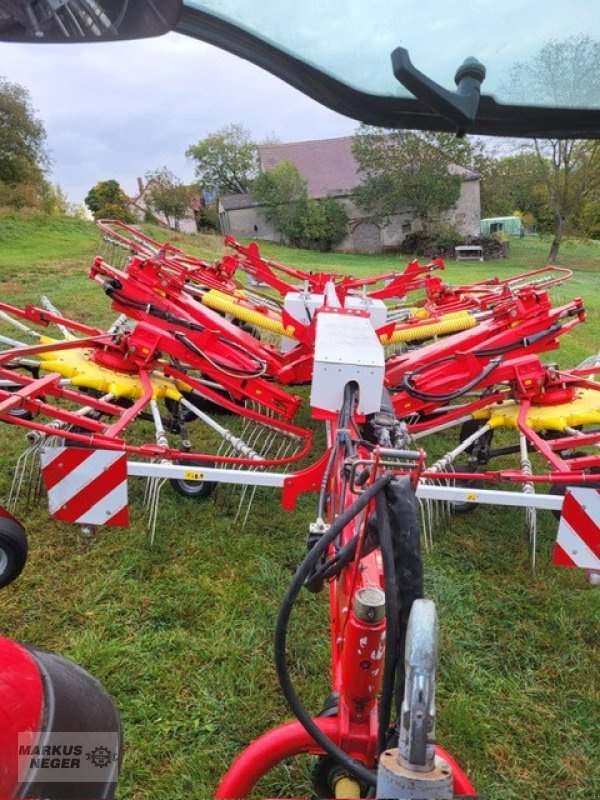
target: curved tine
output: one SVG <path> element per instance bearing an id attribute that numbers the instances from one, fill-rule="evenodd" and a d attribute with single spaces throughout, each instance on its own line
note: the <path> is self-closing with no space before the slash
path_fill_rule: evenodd
<path id="1" fill-rule="evenodd" d="M 143 494 L 142 505 L 145 511 L 151 490 L 151 485 L 154 478 L 148 477 L 145 482 L 144 495 Z M 156 458 L 152 458 L 150 463 L 156 463 Z"/>
<path id="2" fill-rule="evenodd" d="M 450 499 L 447 503 L 447 513 L 449 524 L 450 526 L 452 521 L 453 515 L 453 504 Z M 449 471 L 453 473 L 456 471 L 454 464 L 449 464 Z M 449 483 L 452 487 L 456 487 L 456 479 L 452 478 Z"/>
<path id="3" fill-rule="evenodd" d="M 44 308 L 49 312 L 56 315 L 56 316 L 63 317 L 62 313 L 57 309 L 46 295 L 41 295 L 41 303 Z M 60 331 L 64 339 L 69 339 L 71 335 L 71 331 L 62 323 L 55 323 L 57 327 Z"/>
<path id="4" fill-rule="evenodd" d="M 525 511 L 525 522 L 526 532 L 529 538 L 530 551 L 530 555 L 532 571 L 535 572 L 536 564 L 537 534 L 537 513 L 535 508 L 527 507 Z M 528 451 L 528 439 L 522 431 L 519 435 L 520 459 L 520 465 L 522 474 L 527 477 L 532 475 L 532 466 Z M 530 495 L 535 493 L 534 483 L 530 482 L 526 482 L 523 486 L 523 493 Z"/>
<path id="5" fill-rule="evenodd" d="M 448 526 L 449 522 L 448 513 L 448 500 L 442 500 L 438 502 L 438 507 L 440 522 L 441 530 L 446 530 Z M 440 479 L 437 484 L 441 487 L 447 485 L 447 480 Z"/>
<path id="6" fill-rule="evenodd" d="M 537 554 L 537 508 L 526 508 L 526 526 L 529 537 L 531 566 L 532 571 L 534 574 L 536 570 Z"/>
<path id="7" fill-rule="evenodd" d="M 439 530 L 440 524 L 440 514 L 439 501 L 431 499 L 429 501 L 431 512 L 431 523 L 432 521 L 431 530 L 431 545 L 433 546 L 434 529 L 435 531 Z M 435 486 L 439 486 L 441 482 L 435 478 L 431 483 Z"/>
<path id="8" fill-rule="evenodd" d="M 41 468 L 39 459 L 34 457 L 29 459 L 29 467 L 27 479 L 27 484 L 26 507 L 31 508 L 34 502 L 36 487 L 40 477 Z"/>
<path id="9" fill-rule="evenodd" d="M 16 463 L 9 493 L 6 503 L 6 508 L 10 513 L 14 513 L 18 505 L 27 466 L 27 462 L 29 458 L 33 457 L 39 446 L 38 444 L 34 444 L 24 450 L 18 458 Z"/>
<path id="10" fill-rule="evenodd" d="M 430 548 L 429 549 L 428 526 L 428 512 L 426 502 L 420 498 L 418 498 L 419 509 L 421 522 L 422 536 L 425 552 L 428 553 Z"/>
<path id="11" fill-rule="evenodd" d="M 427 533 L 427 509 L 424 501 L 419 496 L 417 498 L 419 509 L 419 517 L 422 535 L 422 541 L 425 552 L 429 552 L 429 543 Z M 422 483 L 426 485 L 430 482 L 423 479 Z"/>
<path id="12" fill-rule="evenodd" d="M 233 524 L 237 523 L 241 513 L 245 497 L 249 487 L 248 484 L 244 484 L 241 489 L 240 497 L 235 515 L 233 520 Z"/>
<path id="13" fill-rule="evenodd" d="M 155 484 L 158 478 L 152 477 L 147 480 L 146 491 L 144 497 L 144 511 L 149 517 L 151 505 L 155 490 Z"/>
<path id="14" fill-rule="evenodd" d="M 428 499 L 427 503 L 428 525 L 428 537 L 429 541 L 428 544 L 430 552 L 433 548 L 434 542 L 434 528 L 435 524 L 434 515 L 434 510 L 432 507 L 432 501 Z"/>
<path id="15" fill-rule="evenodd" d="M 245 529 L 249 516 L 255 497 L 258 488 L 255 484 L 252 489 L 250 498 L 247 504 L 246 513 L 245 513 L 242 525 L 242 529 Z"/>
<path id="16" fill-rule="evenodd" d="M 153 502 L 150 514 L 149 524 L 150 534 L 150 544 L 153 545 L 155 540 L 156 527 L 159 510 L 161 490 L 167 481 L 167 478 L 157 479 L 157 483 L 154 495 Z"/>

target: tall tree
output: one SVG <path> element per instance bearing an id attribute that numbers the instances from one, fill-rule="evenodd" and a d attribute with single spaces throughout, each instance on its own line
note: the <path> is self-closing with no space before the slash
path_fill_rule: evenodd
<path id="1" fill-rule="evenodd" d="M 111 179 L 98 182 L 87 194 L 84 201 L 96 220 L 101 219 L 117 219 L 127 223 L 133 221 L 133 217 L 129 209 L 127 196 L 116 179 Z"/>
<path id="2" fill-rule="evenodd" d="M 453 206 L 460 196 L 461 178 L 449 165 L 475 166 L 476 153 L 471 143 L 466 139 L 460 139 L 448 134 L 396 130 L 392 131 L 362 125 L 353 139 L 353 152 L 363 175 L 363 183 L 354 192 L 356 202 L 375 219 L 385 221 L 390 215 L 409 209 L 426 224 L 432 221 L 437 215 Z"/>
<path id="3" fill-rule="evenodd" d="M 260 173 L 253 185 L 253 197 L 262 203 L 264 207 L 263 214 L 266 220 L 274 223 L 275 227 L 291 240 L 297 239 L 301 234 L 299 220 L 300 214 L 308 200 L 306 183 L 293 163 L 286 161 L 281 161 L 272 169 Z"/>
<path id="4" fill-rule="evenodd" d="M 545 186 L 550 166 L 545 160 L 541 162 L 535 153 L 526 151 L 499 158 L 489 159 L 483 171 L 483 178 L 481 186 L 481 217 L 500 216 L 509 216 L 516 210 L 530 214 L 536 219 L 546 212 L 547 202 Z"/>
<path id="5" fill-rule="evenodd" d="M 163 213 L 170 228 L 172 219 L 173 227 L 178 229 L 180 220 L 186 215 L 193 197 L 197 192 L 197 188 L 183 184 L 177 176 L 165 166 L 147 173 L 147 198 L 148 204 L 153 211 Z"/>
<path id="6" fill-rule="evenodd" d="M 21 86 L 0 77 L 0 184 L 9 187 L 15 187 L 19 185 L 30 185 L 39 189 L 43 186 L 45 169 L 50 161 L 46 147 L 46 133 L 43 124 L 37 117 L 32 107 L 29 92 Z"/>
<path id="7" fill-rule="evenodd" d="M 600 42 L 587 35 L 577 35 L 561 40 L 548 40 L 532 59 L 513 64 L 505 90 L 506 99 L 527 104 L 570 107 L 574 105 L 596 109 L 600 104 Z M 549 255 L 551 263 L 556 260 L 563 237 L 573 224 L 581 205 L 594 196 L 600 188 L 600 142 L 584 142 L 571 139 L 533 140 L 531 147 L 541 165 L 546 167 L 544 185 L 549 208 L 554 218 L 554 233 Z"/>
<path id="8" fill-rule="evenodd" d="M 185 156 L 195 164 L 195 172 L 202 189 L 216 189 L 225 194 L 238 194 L 248 192 L 257 172 L 258 159 L 256 143 L 252 140 L 250 132 L 241 124 L 231 124 L 208 136 L 188 148 Z"/>

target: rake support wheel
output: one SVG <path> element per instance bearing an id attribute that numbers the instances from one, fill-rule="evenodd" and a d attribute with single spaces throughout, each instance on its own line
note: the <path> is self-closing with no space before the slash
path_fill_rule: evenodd
<path id="1" fill-rule="evenodd" d="M 28 547 L 25 529 L 16 519 L 8 516 L 0 516 L 0 588 L 7 586 L 17 578 L 23 569 L 27 559 Z"/>
<path id="2" fill-rule="evenodd" d="M 199 500 L 207 499 L 216 489 L 217 483 L 205 480 L 192 478 L 188 479 L 170 479 L 170 482 L 176 492 L 182 496 L 187 498 Z M 179 461 L 178 464 L 184 464 L 190 468 L 190 473 L 202 473 L 202 468 L 211 467 L 215 467 L 214 463 L 205 461 Z"/>

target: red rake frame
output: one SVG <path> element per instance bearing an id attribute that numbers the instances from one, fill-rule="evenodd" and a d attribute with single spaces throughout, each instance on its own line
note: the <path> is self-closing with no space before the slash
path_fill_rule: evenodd
<path id="1" fill-rule="evenodd" d="M 353 558 L 328 582 L 332 696 L 337 700 L 328 713 L 313 717 L 310 721 L 326 739 L 368 770 L 374 769 L 380 749 L 378 696 L 381 690 L 386 636 L 386 620 L 374 624 L 363 621 L 354 613 L 356 596 L 362 590 L 386 586 L 380 549 L 363 550 L 367 534 L 367 523 L 374 511 L 374 500 L 369 500 L 360 514 L 343 527 L 338 539 L 327 548 L 327 555 L 330 559 L 345 548 L 355 545 Z M 385 451 L 378 447 L 371 451 L 360 444 L 362 437 L 359 421 L 354 416 L 348 426 L 344 422 L 330 417 L 328 430 L 329 450 L 316 466 L 289 480 L 284 499 L 289 507 L 298 491 L 316 489 L 315 478 L 319 472 L 321 485 L 326 480 L 327 511 L 330 522 L 349 509 L 356 497 L 386 470 Z M 262 777 L 286 758 L 306 754 L 322 757 L 328 754 L 316 740 L 307 723 L 301 719 L 274 728 L 253 741 L 235 760 L 222 780 L 216 794 L 218 800 L 247 797 Z M 445 760 L 452 772 L 455 797 L 476 797 L 476 790 L 456 761 L 445 751 L 437 746 L 436 753 Z M 410 453 L 395 451 L 396 455 L 409 456 L 412 463 L 396 469 L 402 474 L 411 474 L 413 487 L 417 484 L 423 461 L 423 452 Z M 349 459 L 343 447 L 335 445 L 350 436 L 356 447 L 354 459 Z M 357 469 L 369 476 L 366 483 L 360 478 Z"/>

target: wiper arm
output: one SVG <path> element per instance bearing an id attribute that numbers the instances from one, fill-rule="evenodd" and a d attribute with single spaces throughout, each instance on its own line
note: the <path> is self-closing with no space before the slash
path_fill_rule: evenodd
<path id="1" fill-rule="evenodd" d="M 457 88 L 453 93 L 441 86 L 413 66 L 407 49 L 398 46 L 391 54 L 393 72 L 397 80 L 415 96 L 435 112 L 456 126 L 459 137 L 475 122 L 479 106 L 481 85 L 486 75 L 485 66 L 473 57 L 467 58 L 458 69 L 455 76 Z"/>

